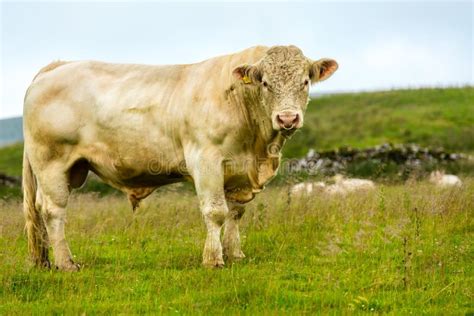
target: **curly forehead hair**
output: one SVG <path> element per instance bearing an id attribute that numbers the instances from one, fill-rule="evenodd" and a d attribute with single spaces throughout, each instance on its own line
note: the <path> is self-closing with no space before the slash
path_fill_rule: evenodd
<path id="1" fill-rule="evenodd" d="M 303 54 L 301 50 L 295 46 L 276 46 L 269 49 L 262 61 L 262 67 L 264 72 L 270 72 L 277 76 L 275 79 L 282 81 L 281 83 L 286 82 L 290 79 L 300 78 L 309 68 L 310 64 L 307 58 Z"/>
<path id="2" fill-rule="evenodd" d="M 290 46 L 275 46 L 270 48 L 267 52 L 267 56 L 268 56 L 273 59 L 285 59 L 295 57 L 295 56 L 304 58 L 303 53 L 298 47 L 292 45 Z"/>

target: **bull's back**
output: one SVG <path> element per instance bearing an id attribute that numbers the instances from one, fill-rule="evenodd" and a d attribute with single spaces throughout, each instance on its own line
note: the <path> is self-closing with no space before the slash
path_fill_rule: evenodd
<path id="1" fill-rule="evenodd" d="M 137 115 L 150 117 L 152 110 L 156 111 L 160 104 L 157 100 L 178 85 L 177 78 L 181 69 L 180 67 L 163 67 L 162 71 L 155 66 L 111 64 L 87 61 L 85 62 L 75 62 L 59 65 L 49 70 L 40 72 L 35 78 L 26 95 L 24 108 L 25 126 L 36 135 L 40 135 L 35 131 L 41 131 L 42 137 L 64 138 L 63 140 L 70 142 L 78 141 L 82 129 L 96 127 L 107 129 L 127 130 L 128 125 L 134 125 L 138 124 Z M 162 76 L 156 75 L 161 72 Z"/>
<path id="2" fill-rule="evenodd" d="M 67 125 L 72 131 L 85 123 L 94 122 L 103 126 L 118 124 L 126 128 L 129 123 L 136 125 L 137 114 L 149 117 L 169 115 L 174 118 L 184 114 L 195 115 L 205 103 L 219 102 L 223 92 L 231 83 L 233 79 L 231 75 L 233 68 L 244 63 L 252 63 L 260 59 L 267 47 L 257 46 L 238 53 L 214 58 L 196 64 L 184 65 L 154 66 L 130 64 L 114 64 L 92 61 L 67 62 L 61 61 L 54 62 L 41 69 L 34 79 L 25 97 L 24 114 L 26 121 L 32 116 L 36 122 L 28 125 L 37 125 L 42 127 L 43 132 L 58 126 Z M 70 132 L 61 128 L 59 134 L 68 136 Z"/>

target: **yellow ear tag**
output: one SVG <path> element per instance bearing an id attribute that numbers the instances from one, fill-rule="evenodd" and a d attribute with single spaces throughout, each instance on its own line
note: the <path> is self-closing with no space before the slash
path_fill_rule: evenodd
<path id="1" fill-rule="evenodd" d="M 245 84 L 249 84 L 252 83 L 251 79 L 246 74 L 242 79 Z"/>

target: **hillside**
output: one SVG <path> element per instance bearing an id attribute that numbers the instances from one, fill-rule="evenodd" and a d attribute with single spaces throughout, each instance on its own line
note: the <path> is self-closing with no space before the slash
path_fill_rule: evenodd
<path id="1" fill-rule="evenodd" d="M 463 88 L 403 90 L 325 96 L 314 99 L 309 104 L 303 128 L 287 143 L 284 153 L 286 157 L 297 157 L 306 154 L 308 148 L 313 148 L 317 150 L 332 149 L 344 146 L 348 146 L 361 148 L 381 144 L 386 142 L 401 143 L 417 143 L 423 146 L 432 147 L 440 146 L 452 151 L 469 152 L 474 152 L 474 86 Z"/>
<path id="2" fill-rule="evenodd" d="M 287 144 L 284 151 L 285 157 L 297 157 L 305 155 L 309 147 L 317 150 L 332 149 L 344 146 L 348 146 L 361 148 L 376 145 L 387 142 L 400 143 L 417 143 L 423 146 L 432 147 L 441 146 L 450 151 L 474 153 L 474 86 L 464 88 L 403 90 L 379 92 L 334 95 L 317 98 L 310 102 L 306 115 L 304 128 L 296 134 Z M 0 148 L 0 171 L 12 175 L 21 175 L 22 144 Z"/>
<path id="3" fill-rule="evenodd" d="M 0 147 L 15 143 L 21 141 L 23 138 L 22 121 L 22 117 L 13 117 L 15 118 L 0 119 Z"/>

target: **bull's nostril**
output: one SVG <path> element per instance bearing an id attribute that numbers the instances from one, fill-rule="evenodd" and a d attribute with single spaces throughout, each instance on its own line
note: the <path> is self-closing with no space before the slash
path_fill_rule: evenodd
<path id="1" fill-rule="evenodd" d="M 297 124 L 299 121 L 299 114 L 296 114 L 295 119 L 293 121 L 294 124 Z"/>
<path id="2" fill-rule="evenodd" d="M 280 116 L 280 114 L 278 114 L 277 117 L 277 122 L 280 124 L 284 124 L 284 122 Z"/>

